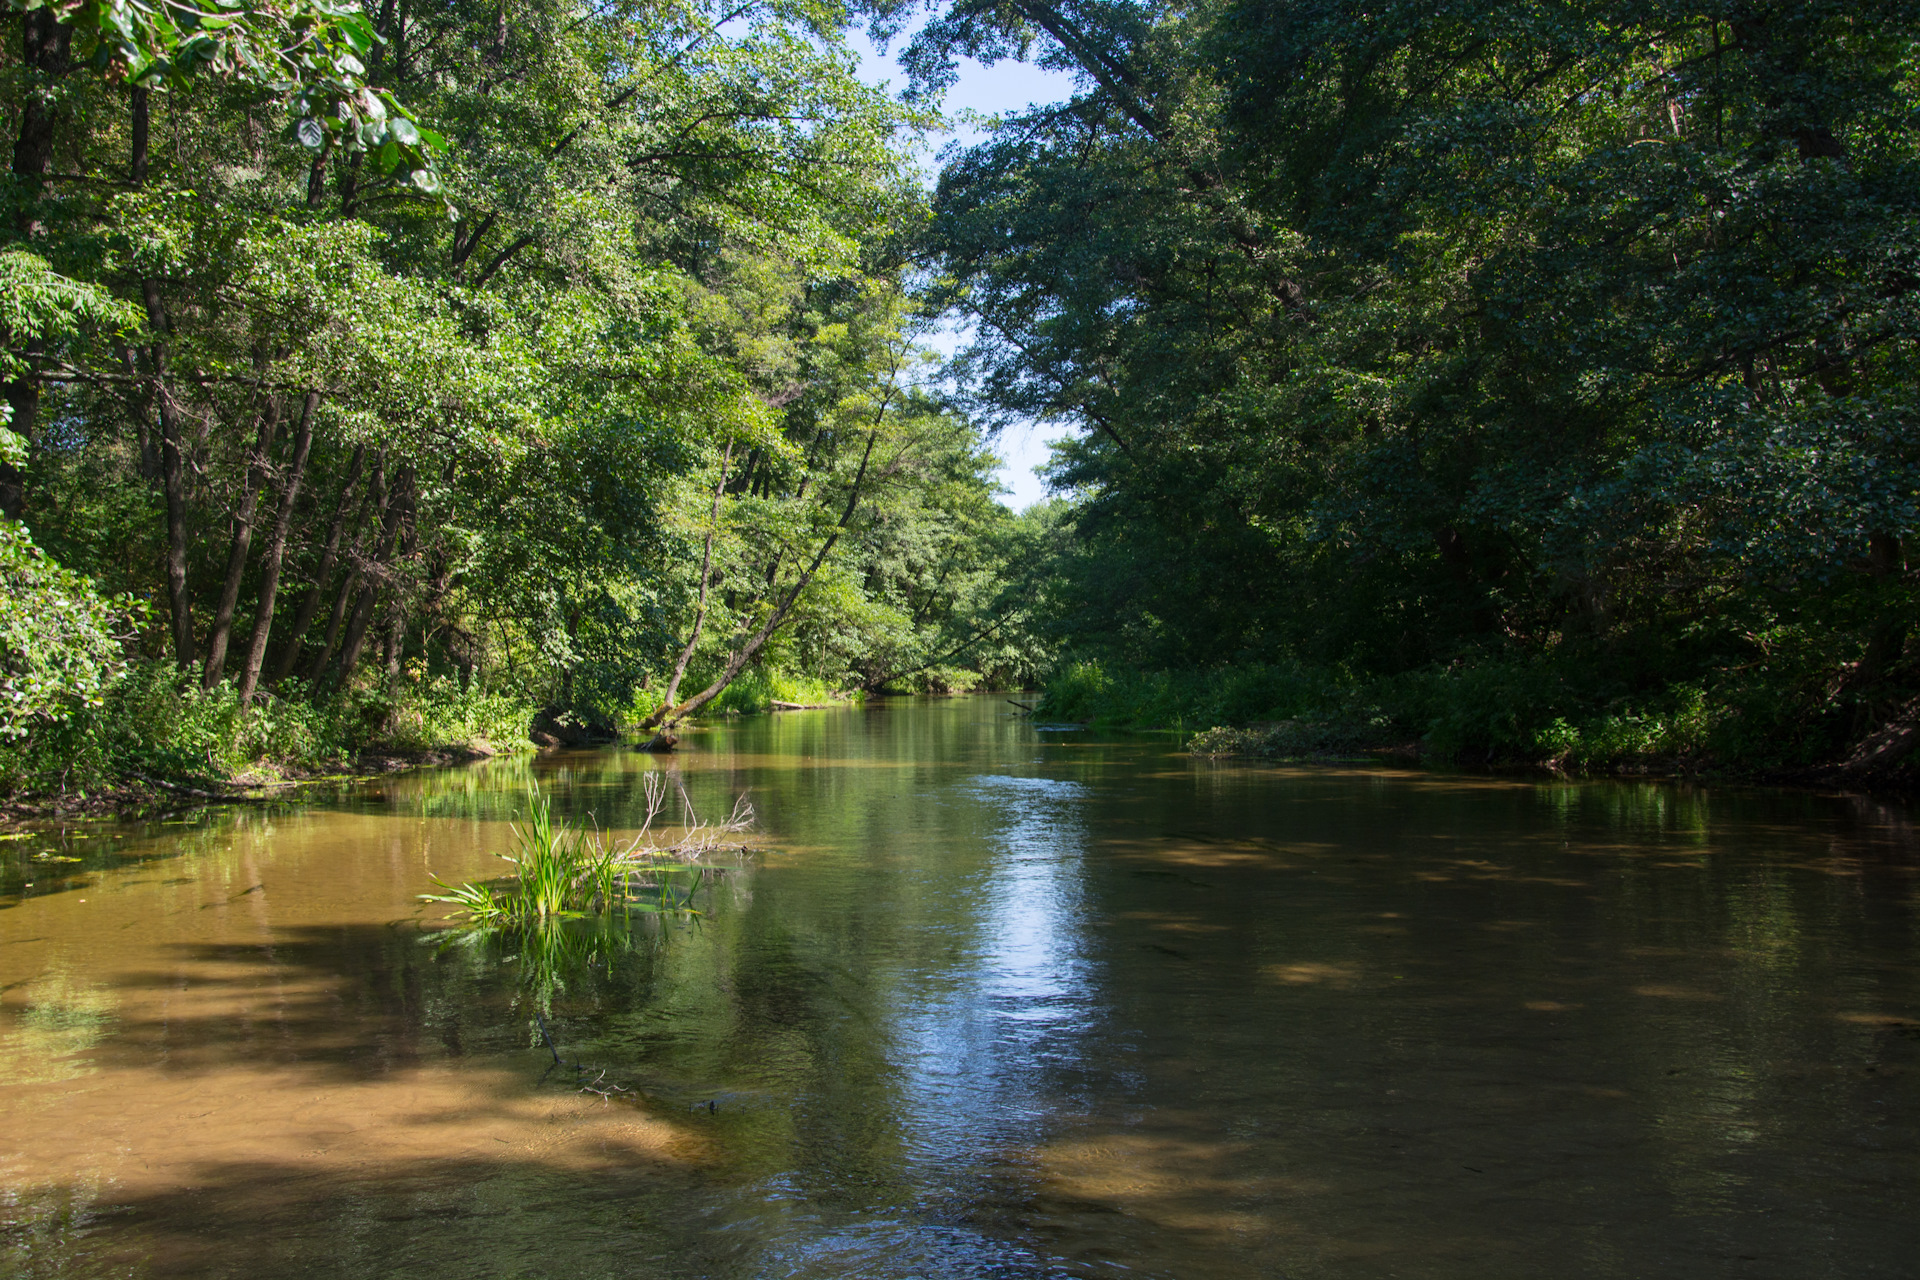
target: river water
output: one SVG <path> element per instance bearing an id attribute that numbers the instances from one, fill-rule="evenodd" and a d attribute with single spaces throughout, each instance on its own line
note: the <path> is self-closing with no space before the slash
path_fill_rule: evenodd
<path id="1" fill-rule="evenodd" d="M 1907 810 L 1839 797 L 1649 783 L 1494 778 L 1372 768 L 1210 764 L 1152 740 L 1038 732 L 994 697 L 749 718 L 693 734 L 670 760 L 619 749 L 504 760 L 368 783 L 310 805 L 212 811 L 149 825 L 85 825 L 0 843 L 0 1274 L 27 1277 L 1451 1277 L 1912 1277 L 1920 1273 L 1920 861 Z M 639 822 L 642 774 L 666 769 L 711 816 L 746 791 L 759 810 L 758 851 L 705 892 L 705 913 L 552 993 L 550 1029 L 569 1065 L 555 1068 L 510 948 L 438 945 L 416 896 L 444 880 L 495 876 L 531 782 L 574 819 L 620 833 Z"/>

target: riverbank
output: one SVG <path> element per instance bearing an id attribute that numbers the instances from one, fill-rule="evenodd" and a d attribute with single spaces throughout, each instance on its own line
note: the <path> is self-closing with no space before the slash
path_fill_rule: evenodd
<path id="1" fill-rule="evenodd" d="M 1352 759 L 1358 757 L 1601 776 L 1710 777 L 1780 785 L 1843 786 L 1906 792 L 1920 787 L 1913 756 L 1920 743 L 1920 700 L 1850 698 L 1828 686 L 1808 691 L 1732 680 L 1673 682 L 1639 690 L 1607 684 L 1588 673 L 1545 664 L 1489 661 L 1368 679 L 1307 668 L 1255 664 L 1202 671 L 1126 671 L 1086 662 L 1067 666 L 1046 683 L 1036 716 L 1103 727 L 1173 731 L 1198 755 L 1272 759 Z"/>
<path id="2" fill-rule="evenodd" d="M 251 801 L 292 793 L 302 785 L 371 776 L 534 749 L 528 734 L 534 709 L 514 696 L 461 687 L 451 678 L 405 681 L 396 688 L 359 685 L 316 697 L 297 682 L 244 706 L 230 683 L 206 691 L 162 664 L 138 666 L 105 692 L 95 705 L 74 708 L 64 719 L 37 722 L 24 737 L 0 743 L 0 814 L 20 818 L 146 810 L 182 802 Z"/>
<path id="3" fill-rule="evenodd" d="M 306 767 L 274 765 L 253 768 L 228 778 L 179 780 L 135 773 L 94 787 L 47 793 L 19 792 L 0 797 L 0 824 L 53 818 L 138 816 L 160 810 L 173 810 L 211 804 L 248 804 L 299 798 L 304 788 L 352 784 L 415 770 L 470 763 L 504 754 L 483 741 L 424 750 L 400 751 L 376 748 L 346 760 L 316 762 Z"/>

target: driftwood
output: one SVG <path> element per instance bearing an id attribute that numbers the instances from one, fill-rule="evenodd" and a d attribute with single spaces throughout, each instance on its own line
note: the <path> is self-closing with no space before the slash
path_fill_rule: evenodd
<path id="1" fill-rule="evenodd" d="M 1920 738 L 1920 699 L 1914 699 L 1894 711 L 1889 718 L 1857 745 L 1846 760 L 1833 771 L 1836 776 L 1844 778 L 1884 772 L 1897 765 L 1913 751 Z"/>
<path id="2" fill-rule="evenodd" d="M 1036 707 L 1032 704 L 1027 704 L 1011 699 L 1005 699 L 1009 704 L 1028 712 L 1034 711 Z"/>
<path id="3" fill-rule="evenodd" d="M 815 703 L 811 704 L 790 702 L 778 700 L 769 700 L 769 704 L 772 710 L 781 711 L 816 709 L 827 709 L 840 704 L 834 703 Z"/>
<path id="4" fill-rule="evenodd" d="M 215 793 L 171 782 L 135 771 L 128 770 L 128 776 L 169 791 L 202 799 L 224 803 L 262 803 L 272 801 L 275 797 L 236 792 Z M 261 785 L 282 787 L 297 786 L 297 782 L 290 781 Z"/>
<path id="5" fill-rule="evenodd" d="M 640 749 L 651 752 L 660 753 L 669 753 L 675 750 L 679 740 L 677 736 L 663 729 L 655 733 Z"/>

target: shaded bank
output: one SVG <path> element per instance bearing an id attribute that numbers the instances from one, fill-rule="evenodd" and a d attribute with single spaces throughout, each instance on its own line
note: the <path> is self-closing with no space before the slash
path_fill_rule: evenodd
<path id="1" fill-rule="evenodd" d="M 1906 792 L 1920 785 L 1913 752 L 1920 743 L 1920 704 L 1880 709 L 1873 716 L 1832 705 L 1786 732 L 1767 734 L 1783 710 L 1763 692 L 1685 683 L 1634 694 L 1589 673 L 1550 665 L 1487 661 L 1374 678 L 1298 665 L 1254 664 L 1198 670 L 1136 671 L 1089 662 L 1068 665 L 1047 681 L 1038 713 L 1050 718 L 1120 728 L 1171 730 L 1200 755 L 1309 760 L 1368 758 L 1583 773 L 1714 777 L 1789 784 L 1833 784 Z"/>

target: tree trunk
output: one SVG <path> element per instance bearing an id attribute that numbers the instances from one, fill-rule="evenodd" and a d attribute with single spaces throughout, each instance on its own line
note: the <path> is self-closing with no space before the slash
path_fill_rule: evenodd
<path id="1" fill-rule="evenodd" d="M 320 563 L 311 588 L 306 594 L 289 630 L 286 648 L 272 678 L 275 683 L 283 682 L 290 676 L 298 662 L 303 639 L 325 597 L 325 592 L 337 559 L 354 491 L 364 463 L 365 447 L 359 445 L 354 452 L 339 495 Z M 356 520 L 355 535 L 359 529 Z"/>
<path id="2" fill-rule="evenodd" d="M 186 509 L 184 444 L 178 407 L 168 386 L 165 338 L 170 328 L 158 281 L 150 278 L 142 282 L 143 298 L 153 338 L 147 350 L 152 389 L 150 412 L 157 413 L 160 428 L 161 476 L 167 523 L 167 544 L 165 572 L 176 664 L 183 672 L 195 664 L 195 642 L 188 577 L 188 538 Z"/>
<path id="3" fill-rule="evenodd" d="M 325 636 L 310 673 L 310 680 L 317 692 L 322 686 L 335 652 L 350 601 L 357 599 L 357 591 L 365 574 L 362 558 L 356 549 L 353 566 L 339 592 L 334 599 Z M 391 501 L 391 492 L 385 476 L 385 456 L 384 451 L 376 457 L 369 498 L 375 518 L 384 523 Z M 355 546 L 359 546 L 359 531 L 356 529 Z"/>
<path id="4" fill-rule="evenodd" d="M 333 681 L 337 687 L 342 687 L 350 680 L 362 654 L 367 634 L 392 565 L 406 511 L 411 468 L 406 468 L 395 480 L 382 525 L 380 545 L 351 617 Z"/>
<path id="5" fill-rule="evenodd" d="M 286 542 L 310 451 L 313 423 L 320 397 L 319 392 L 308 392 L 305 398 L 287 474 L 282 486 L 278 511 L 271 538 L 264 554 L 259 600 L 241 679 L 240 698 L 243 705 L 251 702 L 256 691 L 271 631 Z"/>
<path id="6" fill-rule="evenodd" d="M 166 578 L 176 664 L 184 672 L 195 663 L 195 639 L 188 575 L 188 544 L 183 443 L 179 428 L 177 407 L 163 380 L 163 358 L 155 351 L 156 393 L 161 431 L 161 474 L 167 522 Z"/>
<path id="7" fill-rule="evenodd" d="M 344 624 L 349 603 L 354 599 L 363 575 L 357 563 L 350 571 L 333 601 L 322 643 L 309 670 L 309 683 L 318 691 L 334 654 Z"/>
<path id="8" fill-rule="evenodd" d="M 1904 573 L 1905 565 L 1901 542 L 1897 535 L 1886 531 L 1874 531 L 1869 534 L 1869 573 L 1882 600 L 1876 605 L 1876 615 L 1863 656 L 1849 683 L 1859 689 L 1869 689 L 1882 680 L 1904 651 L 1910 628 L 1908 618 L 1898 605 L 1884 602 L 1889 589 Z"/>
<path id="9" fill-rule="evenodd" d="M 730 440 L 724 453 L 718 481 L 715 487 L 709 525 L 704 544 L 696 611 L 688 640 L 678 656 L 662 699 L 661 706 L 671 706 L 676 698 L 680 684 L 700 640 L 708 604 L 712 553 L 718 527 L 721 505 L 727 482 L 733 444 Z"/>
<path id="10" fill-rule="evenodd" d="M 234 617 L 248 559 L 260 488 L 265 484 L 281 410 L 280 397 L 272 395 L 262 410 L 255 445 L 244 472 L 243 489 L 236 507 L 234 530 L 222 588 L 208 640 L 208 648 L 202 679 L 203 688 L 211 690 L 221 680 Z"/>
<path id="11" fill-rule="evenodd" d="M 130 94 L 131 130 L 129 180 L 134 187 L 144 186 L 149 165 L 150 113 L 149 91 L 145 88 L 134 88 Z"/>
<path id="12" fill-rule="evenodd" d="M 850 523 L 856 509 L 879 432 L 877 423 L 870 434 L 841 519 L 791 589 L 762 626 L 732 655 L 718 678 L 708 687 L 677 707 L 667 700 L 642 722 L 642 729 L 666 728 L 677 724 L 719 695 L 753 659 L 784 620 Z"/>
<path id="13" fill-rule="evenodd" d="M 404 596 L 396 590 L 390 597 L 385 666 L 389 698 L 396 698 L 400 695 L 407 629 L 410 620 Z M 418 544 L 418 532 L 410 507 L 405 524 L 406 532 L 401 551 L 401 560 L 410 560 L 416 552 Z"/>
<path id="14" fill-rule="evenodd" d="M 328 146 L 316 157 L 310 163 L 306 196 L 306 204 L 309 209 L 318 209 L 324 201 L 326 168 L 331 152 L 330 139 Z"/>
<path id="15" fill-rule="evenodd" d="M 57 113 L 53 97 L 54 87 L 72 71 L 70 53 L 73 28 L 58 21 L 52 5 L 32 9 L 21 16 L 21 65 L 30 75 L 21 97 L 19 125 L 12 163 L 19 203 L 16 214 L 16 229 L 23 238 L 32 238 L 44 230 L 38 220 L 38 202 L 51 169 Z"/>
<path id="16" fill-rule="evenodd" d="M 21 14 L 21 65 L 30 75 L 21 97 L 19 125 L 11 168 L 17 202 L 16 232 L 30 241 L 45 231 L 39 220 L 39 202 L 51 168 L 56 118 L 52 87 L 69 72 L 72 28 L 57 22 L 51 5 Z M 4 396 L 13 413 L 8 428 L 30 444 L 36 432 L 40 390 L 37 378 L 31 371 L 4 386 Z M 0 512 L 8 519 L 20 519 L 24 506 L 24 474 L 8 462 L 0 461 Z M 20 345 L 29 358 L 43 354 L 43 343 L 30 339 Z M 13 346 L 13 336 L 0 333 L 0 339 Z"/>

